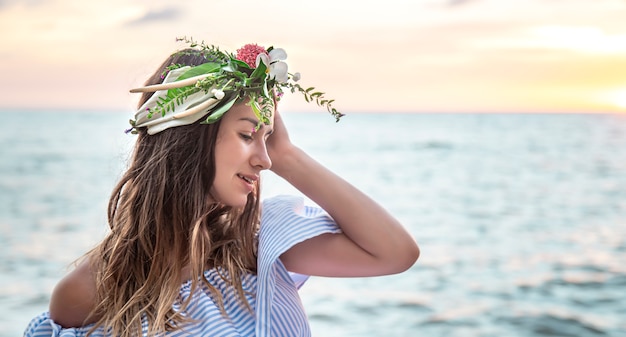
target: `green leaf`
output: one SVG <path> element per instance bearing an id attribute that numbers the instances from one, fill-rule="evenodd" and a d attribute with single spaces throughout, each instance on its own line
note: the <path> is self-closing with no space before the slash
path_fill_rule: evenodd
<path id="1" fill-rule="evenodd" d="M 246 63 L 240 60 L 236 59 L 232 59 L 229 61 L 233 64 L 235 64 L 235 67 L 232 67 L 236 69 L 238 68 L 251 69 L 249 65 Z"/>
<path id="2" fill-rule="evenodd" d="M 217 71 L 217 70 L 221 68 L 221 64 L 219 63 L 209 62 L 193 67 L 182 74 L 176 79 L 178 81 L 204 74 L 213 73 Z"/>
<path id="3" fill-rule="evenodd" d="M 225 113 L 233 106 L 236 101 L 238 97 L 237 95 L 230 100 L 211 113 L 203 123 L 204 124 L 210 124 L 214 123 L 220 119 L 223 115 Z"/>
<path id="4" fill-rule="evenodd" d="M 248 75 L 246 73 L 239 71 L 234 71 L 231 73 L 239 79 L 242 80 L 246 79 Z"/>
<path id="5" fill-rule="evenodd" d="M 262 62 L 260 62 L 258 67 L 254 70 L 250 76 L 252 78 L 266 78 L 266 74 L 267 66 Z"/>
<path id="6" fill-rule="evenodd" d="M 268 90 L 268 84 L 266 83 L 266 79 L 264 79 L 263 82 L 262 86 L 263 92 L 263 94 L 264 96 L 269 98 L 270 96 Z"/>
<path id="7" fill-rule="evenodd" d="M 256 117 L 261 121 L 263 118 L 262 111 L 260 110 L 257 102 L 251 100 L 249 103 L 249 107 L 250 105 Z"/>

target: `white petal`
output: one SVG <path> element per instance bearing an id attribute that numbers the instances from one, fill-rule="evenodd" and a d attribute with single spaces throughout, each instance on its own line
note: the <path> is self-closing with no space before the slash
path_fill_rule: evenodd
<path id="1" fill-rule="evenodd" d="M 277 62 L 273 64 L 272 64 L 270 68 L 270 77 L 273 77 L 280 83 L 286 82 L 288 79 L 288 67 L 286 63 L 284 62 Z"/>
<path id="2" fill-rule="evenodd" d="M 284 60 L 287 58 L 287 54 L 284 49 L 280 48 L 274 48 L 276 49 L 272 49 L 269 53 L 270 59 L 273 63 L 273 61 Z"/>
<path id="3" fill-rule="evenodd" d="M 222 90 L 216 89 L 212 89 L 211 92 L 217 100 L 220 100 L 224 98 L 225 94 Z"/>
<path id="4" fill-rule="evenodd" d="M 298 81 L 301 79 L 301 74 L 298 72 L 297 72 L 293 74 L 292 77 L 293 81 L 297 82 Z"/>
<path id="5" fill-rule="evenodd" d="M 270 59 L 267 54 L 262 53 L 260 54 L 258 54 L 255 62 L 256 66 L 257 67 L 258 67 L 261 61 L 267 66 L 271 65 L 270 64 Z"/>

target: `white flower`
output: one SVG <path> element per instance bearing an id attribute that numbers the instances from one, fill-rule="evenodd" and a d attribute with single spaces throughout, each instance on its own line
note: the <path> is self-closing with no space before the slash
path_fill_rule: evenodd
<path id="1" fill-rule="evenodd" d="M 261 61 L 268 67 L 269 71 L 269 77 L 274 78 L 277 82 L 282 83 L 288 81 L 288 67 L 286 63 L 281 61 L 286 60 L 287 55 L 284 49 L 280 48 L 275 48 L 270 51 L 268 55 L 262 53 L 257 56 L 256 63 L 257 68 Z"/>
<path id="2" fill-rule="evenodd" d="M 225 94 L 222 90 L 216 89 L 212 89 L 211 92 L 217 100 L 220 100 L 224 98 Z"/>
<path id="3" fill-rule="evenodd" d="M 296 82 L 300 80 L 301 78 L 301 74 L 298 72 L 297 72 L 292 75 L 292 80 Z"/>

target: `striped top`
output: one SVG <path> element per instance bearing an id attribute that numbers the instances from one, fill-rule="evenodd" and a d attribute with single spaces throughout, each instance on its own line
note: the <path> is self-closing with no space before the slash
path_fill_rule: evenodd
<path id="1" fill-rule="evenodd" d="M 187 316 L 195 320 L 192 324 L 187 325 L 181 330 L 166 333 L 165 336 L 213 336 L 217 337 L 252 336 L 311 336 L 308 321 L 297 291 L 306 280 L 308 276 L 288 272 L 278 257 L 295 244 L 324 233 L 339 233 L 340 230 L 332 219 L 320 208 L 304 206 L 302 198 L 290 196 L 277 196 L 263 201 L 259 240 L 257 274 L 247 274 L 242 277 L 243 289 L 248 293 L 246 297 L 254 312 L 251 312 L 240 302 L 236 300 L 235 290 L 227 285 L 220 277 L 217 269 L 206 270 L 204 274 L 208 281 L 222 293 L 228 318 L 222 316 L 205 286 L 201 285 L 194 293 L 190 292 L 191 280 L 183 283 L 180 290 L 181 300 L 192 297 L 191 303 L 187 310 Z M 24 337 L 57 337 L 85 336 L 90 326 L 63 329 L 49 318 L 49 313 L 45 312 L 31 320 L 24 333 Z M 92 336 L 110 336 L 100 327 Z M 143 336 L 147 336 L 147 321 L 143 320 Z M 173 309 L 179 308 L 180 303 L 176 302 Z"/>

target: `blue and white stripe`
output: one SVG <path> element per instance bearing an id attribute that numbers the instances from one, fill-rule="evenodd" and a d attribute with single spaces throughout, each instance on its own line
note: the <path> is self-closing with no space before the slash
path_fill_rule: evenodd
<path id="1" fill-rule="evenodd" d="M 242 278 L 244 289 L 250 293 L 247 298 L 254 312 L 248 311 L 245 306 L 233 296 L 234 290 L 221 279 L 216 269 L 205 271 L 205 275 L 211 284 L 224 294 L 224 305 L 229 318 L 222 317 L 207 288 L 198 289 L 192 294 L 190 290 L 190 280 L 181 286 L 180 295 L 183 300 L 192 295 L 192 300 L 186 314 L 196 322 L 177 331 L 169 332 L 165 336 L 177 337 L 188 336 L 213 336 L 220 337 L 253 336 L 265 337 L 274 336 L 311 336 L 309 324 L 297 291 L 309 276 L 288 272 L 278 257 L 295 244 L 324 233 L 339 233 L 339 229 L 333 220 L 321 209 L 304 205 L 302 198 L 290 196 L 278 196 L 263 201 L 261 225 L 259 234 L 258 275 L 248 274 Z M 64 329 L 51 320 L 48 311 L 32 319 L 24 334 L 25 337 L 74 337 L 85 336 L 90 326 Z M 100 329 L 90 336 L 98 337 L 110 336 Z M 144 336 L 147 335 L 147 322 L 144 321 Z"/>

